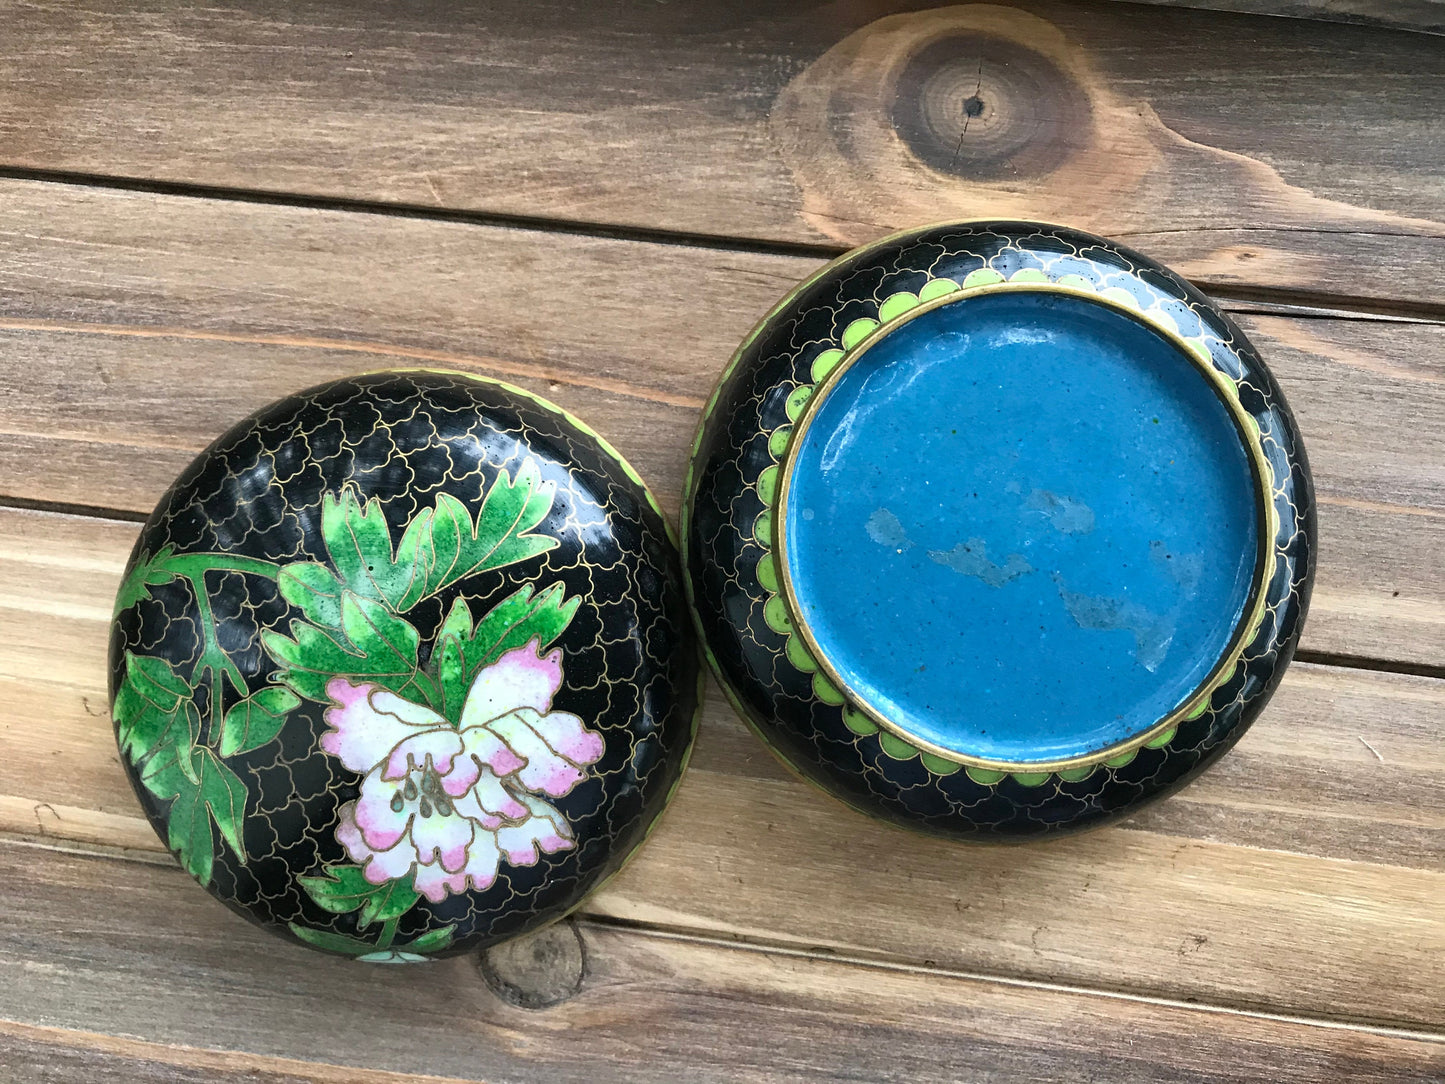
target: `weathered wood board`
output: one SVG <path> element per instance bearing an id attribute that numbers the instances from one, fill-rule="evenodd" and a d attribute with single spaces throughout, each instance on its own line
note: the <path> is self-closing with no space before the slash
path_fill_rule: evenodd
<path id="1" fill-rule="evenodd" d="M 733 347 L 785 289 L 819 264 L 809 259 L 376 216 L 70 188 L 31 182 L 0 182 L 0 495 L 146 514 L 176 474 L 230 423 L 284 393 L 354 371 L 408 365 L 459 368 L 514 380 L 589 418 L 632 460 L 674 512 L 697 413 Z M 1375 321 L 1241 315 L 1240 319 L 1278 375 L 1303 427 L 1317 481 L 1323 537 L 1318 591 L 1304 647 L 1318 653 L 1437 666 L 1445 656 L 1445 327 Z"/>
<path id="2" fill-rule="evenodd" d="M 1127 3 L 1032 0 L 940 6 L 901 0 L 580 5 L 566 0 L 455 4 L 0 0 L 0 911 L 0 1079 L 318 1082 L 759 1080 L 1445 1081 L 1445 197 L 1445 49 L 1432 34 Z M 103 686 L 110 602 L 140 521 L 184 464 L 233 421 L 279 395 L 336 376 L 393 365 L 457 368 L 509 379 L 587 417 L 634 462 L 674 516 L 696 415 L 732 348 L 775 299 L 832 253 L 900 226 L 958 215 L 1025 215 L 1069 222 L 1142 247 L 1220 295 L 1274 368 L 1303 427 L 1320 494 L 1321 566 L 1301 656 L 1258 724 L 1216 768 L 1179 795 L 1100 833 L 1020 849 L 951 846 L 870 823 L 791 777 L 711 689 L 693 767 L 649 846 L 557 936 L 575 949 L 576 977 L 519 949 L 520 984 L 561 991 L 549 1008 L 521 1009 L 492 990 L 472 958 L 416 969 L 366 969 L 279 943 L 217 906 L 178 869 L 140 813 L 117 759 Z M 1208 5 L 1440 30 L 1438 0 L 1210 0 Z"/>
<path id="3" fill-rule="evenodd" d="M 1110 3 L 967 4 L 918 10 L 915 3 L 576 4 L 566 1 L 399 7 L 381 0 L 209 5 L 10 2 L 0 6 L 0 167 L 267 191 L 832 247 L 857 243 L 901 226 L 959 216 L 1019 216 L 1061 221 L 1135 244 L 1201 282 L 1232 291 L 1281 290 L 1442 312 L 1439 272 L 1445 241 L 1445 52 L 1434 37 L 1350 26 Z"/>
<path id="4" fill-rule="evenodd" d="M 247 1080 L 348 1079 L 416 1084 L 442 1078 L 556 1082 L 717 1080 L 1030 1081 L 1191 1082 L 1430 1081 L 1445 1069 L 1445 1047 L 1405 1033 L 1324 1028 L 1302 1022 L 975 979 L 912 967 L 864 965 L 814 952 L 765 949 L 581 923 L 585 970 L 577 996 L 542 1012 L 511 1007 L 491 994 L 468 958 L 419 968 L 363 968 L 279 943 L 223 912 L 177 869 L 0 843 L 0 877 L 19 886 L 8 906 L 0 1006 L 0 1048 L 8 1063 L 60 1067 L 59 1079 L 81 1079 L 102 1069 L 131 1078 L 212 1079 L 217 1069 Z M 316 1062 L 399 1074 L 347 1077 Z M 231 1060 L 216 1050 L 243 1050 L 248 1056 Z"/>

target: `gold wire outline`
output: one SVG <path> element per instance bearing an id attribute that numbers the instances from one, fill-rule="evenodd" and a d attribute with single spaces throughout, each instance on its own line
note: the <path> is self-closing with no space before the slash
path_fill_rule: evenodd
<path id="1" fill-rule="evenodd" d="M 652 818 L 632 846 L 623 852 L 615 867 L 582 893 L 580 897 L 560 913 L 537 926 L 529 928 L 522 933 L 533 933 L 571 917 L 630 865 L 638 852 L 652 835 L 665 814 L 675 805 L 674 800 L 695 750 L 705 703 L 708 656 L 698 632 L 694 627 L 694 652 L 696 664 L 696 702 L 688 723 L 688 731 L 677 773 Z M 650 487 L 627 459 L 591 426 L 569 411 L 546 398 L 503 380 L 462 370 L 423 366 L 410 366 L 373 369 L 354 374 L 349 379 L 366 376 L 418 373 L 455 377 L 495 386 L 516 394 L 545 410 L 557 414 L 598 443 L 604 454 L 614 460 L 642 490 L 649 505 L 661 520 L 666 536 L 677 551 L 678 538 Z M 679 557 L 679 566 L 685 586 L 688 577 Z M 691 611 L 689 594 L 684 589 L 684 606 Z M 429 955 L 428 959 L 444 958 Z"/>
<path id="2" fill-rule="evenodd" d="M 872 330 L 815 387 L 793 425 L 779 468 L 779 485 L 772 541 L 778 567 L 780 593 L 796 631 L 828 680 L 879 727 L 925 752 L 964 766 L 1002 772 L 1044 773 L 1094 766 L 1140 748 L 1190 716 L 1238 664 L 1255 633 L 1267 605 L 1268 572 L 1275 541 L 1271 530 L 1272 472 L 1261 439 L 1251 427 L 1233 381 L 1193 351 L 1183 336 L 1150 321 L 1137 309 L 1096 292 L 1055 283 L 1001 282 L 956 291 L 920 304 Z M 1225 407 L 1248 454 L 1256 500 L 1257 546 L 1255 567 L 1249 595 L 1224 654 L 1188 697 L 1146 730 L 1099 750 L 1069 758 L 1046 761 L 1005 761 L 968 755 L 921 739 L 871 705 L 844 680 L 819 647 L 797 601 L 786 553 L 787 501 L 790 493 L 794 455 L 819 406 L 843 376 L 874 345 L 912 320 L 945 305 L 997 293 L 1042 293 L 1075 297 L 1120 312 L 1173 345 L 1207 380 Z"/>

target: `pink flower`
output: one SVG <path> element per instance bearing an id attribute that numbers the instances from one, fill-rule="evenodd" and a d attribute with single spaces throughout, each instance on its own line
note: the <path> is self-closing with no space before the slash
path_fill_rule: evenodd
<path id="1" fill-rule="evenodd" d="M 543 657 L 537 637 L 524 646 L 509 651 L 477 674 L 465 701 L 459 725 L 378 685 L 333 678 L 325 688 L 333 704 L 323 716 L 331 729 L 321 738 L 321 747 L 364 776 L 359 799 L 342 806 L 336 837 L 373 885 L 411 875 L 416 891 L 439 903 L 448 894 L 489 888 L 503 859 L 515 866 L 533 866 L 541 855 L 573 848 L 573 832 L 560 812 L 540 796 L 563 797 L 586 776 L 583 769 L 602 757 L 604 742 L 575 715 L 549 710 L 563 679 L 560 648 Z"/>

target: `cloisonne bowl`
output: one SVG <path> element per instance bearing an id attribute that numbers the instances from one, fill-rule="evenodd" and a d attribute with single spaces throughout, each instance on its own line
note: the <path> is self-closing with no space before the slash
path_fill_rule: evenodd
<path id="1" fill-rule="evenodd" d="M 418 961 L 490 944 L 559 918 L 620 867 L 661 811 L 680 776 L 695 732 L 699 663 L 672 537 L 649 491 L 617 453 L 579 421 L 516 388 L 458 373 L 398 371 L 335 381 L 281 400 L 241 422 L 205 450 L 167 493 L 140 533 L 117 599 L 110 648 L 112 710 L 124 766 L 153 825 L 192 876 L 229 907 L 263 926 L 322 950 L 374 961 Z"/>
<path id="2" fill-rule="evenodd" d="M 1078 231 L 1031 222 L 952 223 L 905 232 L 856 250 L 821 269 L 767 315 L 733 357 L 704 413 L 686 483 L 682 542 L 687 589 L 711 664 L 735 707 L 787 765 L 856 809 L 903 825 L 965 838 L 1020 840 L 1098 825 L 1175 791 L 1229 748 L 1261 710 L 1293 653 L 1307 606 L 1315 545 L 1312 488 L 1301 439 L 1278 386 L 1239 329 L 1185 280 L 1135 252 Z"/>

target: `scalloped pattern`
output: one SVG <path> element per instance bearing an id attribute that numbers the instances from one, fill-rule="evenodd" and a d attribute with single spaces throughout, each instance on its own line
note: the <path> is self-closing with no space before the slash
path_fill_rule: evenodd
<path id="1" fill-rule="evenodd" d="M 560 586 L 583 603 L 555 644 L 566 660 L 565 679 L 552 707 L 583 719 L 605 739 L 604 756 L 556 805 L 576 835 L 576 846 L 526 866 L 507 866 L 489 888 L 419 903 L 401 919 L 397 949 L 441 928 L 456 929 L 445 956 L 501 940 L 560 917 L 621 867 L 655 821 L 680 778 L 694 734 L 700 696 L 698 662 L 677 560 L 666 521 L 633 469 L 591 430 L 544 401 L 505 384 L 457 373 L 402 369 L 339 380 L 287 397 L 237 424 L 202 453 L 167 492 L 141 532 L 126 573 L 148 554 L 230 554 L 276 563 L 327 560 L 320 527 L 325 496 L 353 488 L 361 502 L 375 498 L 393 539 L 443 492 L 457 500 L 474 519 L 496 478 L 532 461 L 556 497 L 538 529 L 557 544 L 533 559 L 465 577 L 406 612 L 428 654 L 457 599 L 481 615 L 522 587 Z M 247 861 L 217 845 L 209 891 L 233 909 L 287 937 L 298 928 L 347 939 L 358 935 L 357 916 L 323 911 L 297 880 L 347 858 L 334 832 L 341 806 L 358 798 L 361 777 L 320 748 L 326 705 L 307 701 L 290 711 L 276 739 L 227 759 L 248 792 L 241 825 Z M 111 698 L 121 682 L 127 652 L 161 658 L 183 674 L 192 672 L 202 649 L 202 615 L 185 583 L 154 583 L 144 597 L 120 607 L 111 631 Z M 228 571 L 212 577 L 210 602 L 221 643 L 253 692 L 269 683 L 276 666 L 261 645 L 263 631 L 287 631 L 302 613 L 286 601 L 272 581 Z M 165 839 L 170 804 L 137 787 L 146 814 Z M 221 723 L 209 712 L 201 722 L 204 735 Z"/>
<path id="2" fill-rule="evenodd" d="M 1032 836 L 1100 823 L 1177 788 L 1233 742 L 1261 708 L 1297 638 L 1313 574 L 1313 496 L 1296 429 L 1277 387 L 1243 334 L 1206 298 L 1168 270 L 1126 249 L 1076 231 L 1027 223 L 975 223 L 934 227 L 878 242 L 841 258 L 792 294 L 745 341 L 715 388 L 697 435 L 685 485 L 683 542 L 688 588 L 710 661 L 737 709 L 786 763 L 848 804 L 886 819 L 961 836 Z M 822 675 L 791 623 L 780 590 L 772 543 L 779 474 L 792 429 L 817 385 L 876 328 L 939 296 L 1002 283 L 1048 283 L 1091 292 L 1137 311 L 1144 319 L 1181 338 L 1219 372 L 1256 428 L 1272 478 L 1266 604 L 1236 669 L 1221 676 L 1200 710 L 1143 746 L 1096 765 L 1050 773 L 1004 773 L 960 765 L 925 752 L 879 728 Z"/>

